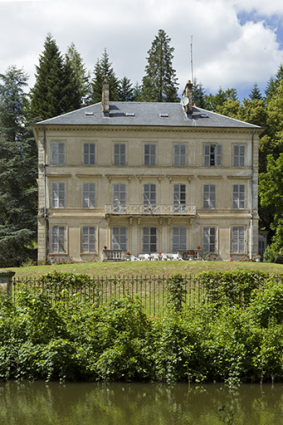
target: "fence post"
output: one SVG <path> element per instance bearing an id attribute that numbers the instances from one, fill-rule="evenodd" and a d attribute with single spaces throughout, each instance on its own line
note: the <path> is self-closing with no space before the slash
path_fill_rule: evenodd
<path id="1" fill-rule="evenodd" d="M 10 297 L 12 297 L 12 279 L 16 272 L 4 270 L 0 270 L 0 292 L 4 291 Z"/>

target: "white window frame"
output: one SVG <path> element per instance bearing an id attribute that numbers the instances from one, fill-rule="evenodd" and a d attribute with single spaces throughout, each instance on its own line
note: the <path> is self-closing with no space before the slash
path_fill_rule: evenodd
<path id="1" fill-rule="evenodd" d="M 244 254 L 245 252 L 245 227 L 243 226 L 233 226 L 231 230 L 231 252 L 237 254 Z"/>
<path id="2" fill-rule="evenodd" d="M 156 166 L 156 144 L 144 144 L 144 166 Z"/>
<path id="3" fill-rule="evenodd" d="M 82 226 L 81 231 L 81 245 L 82 253 L 95 253 L 96 251 L 96 227 L 94 226 Z"/>
<path id="4" fill-rule="evenodd" d="M 172 253 L 178 253 L 176 252 L 180 249 L 187 249 L 187 228 L 185 227 L 173 227 L 172 230 Z"/>
<path id="5" fill-rule="evenodd" d="M 244 167 L 245 165 L 245 145 L 234 145 L 233 148 L 233 166 L 238 167 Z"/>
<path id="6" fill-rule="evenodd" d="M 113 165 L 116 166 L 125 166 L 126 164 L 126 143 L 114 143 L 113 146 Z"/>
<path id="7" fill-rule="evenodd" d="M 180 183 L 175 183 L 177 184 L 173 184 L 173 203 L 174 211 L 179 212 L 180 212 L 185 209 L 186 205 L 186 197 L 187 199 L 186 190 L 186 184 Z"/>
<path id="8" fill-rule="evenodd" d="M 177 167 L 186 166 L 186 145 L 184 144 L 174 144 L 174 166 L 179 166 Z"/>
<path id="9" fill-rule="evenodd" d="M 53 226 L 52 225 L 51 242 L 51 249 L 52 253 L 58 254 L 61 253 L 66 253 L 66 226 L 57 225 Z"/>
<path id="10" fill-rule="evenodd" d="M 96 207 L 96 183 L 94 182 L 83 182 L 82 185 L 82 208 L 87 209 L 92 209 Z"/>
<path id="11" fill-rule="evenodd" d="M 244 209 L 246 206 L 246 188 L 245 184 L 233 184 L 232 195 L 232 208 L 235 209 Z"/>
<path id="12" fill-rule="evenodd" d="M 205 144 L 204 147 L 204 166 L 221 166 L 222 164 L 222 145 L 220 144 Z"/>
<path id="13" fill-rule="evenodd" d="M 53 142 L 52 145 L 52 164 L 57 165 L 64 165 L 65 163 L 65 142 Z"/>
<path id="14" fill-rule="evenodd" d="M 146 226 L 142 228 L 142 253 L 145 254 L 157 253 L 158 239 L 158 228 L 154 226 Z"/>
<path id="15" fill-rule="evenodd" d="M 96 143 L 92 142 L 85 142 L 83 145 L 83 165 L 96 165 Z"/>
<path id="16" fill-rule="evenodd" d="M 203 208 L 206 209 L 215 209 L 216 207 L 216 185 L 214 184 L 204 184 L 203 187 Z"/>
<path id="17" fill-rule="evenodd" d="M 112 243 L 111 241 L 112 249 L 124 250 L 127 250 L 127 236 L 128 230 L 126 226 L 113 226 L 111 230 L 112 238 L 111 237 Z"/>
<path id="18" fill-rule="evenodd" d="M 204 226 L 203 229 L 203 234 L 202 238 L 203 242 L 203 252 L 208 253 L 215 253 L 216 251 L 217 240 L 216 237 L 216 227 L 214 226 Z"/>
<path id="19" fill-rule="evenodd" d="M 66 195 L 65 187 L 65 183 L 63 182 L 52 182 L 52 186 L 51 191 L 52 191 L 51 204 L 51 208 L 65 208 L 65 193 Z"/>

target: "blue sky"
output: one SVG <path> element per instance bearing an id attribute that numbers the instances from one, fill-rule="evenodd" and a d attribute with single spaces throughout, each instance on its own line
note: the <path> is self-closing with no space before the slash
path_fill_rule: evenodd
<path id="1" fill-rule="evenodd" d="M 181 92 L 187 80 L 191 78 L 191 66 L 190 43 L 193 35 L 193 72 L 198 81 L 202 83 L 207 93 L 214 93 L 219 89 L 236 88 L 241 99 L 249 94 L 256 82 L 264 93 L 269 78 L 274 76 L 283 60 L 283 3 L 276 0 L 180 0 L 110 0 L 103 2 L 99 0 L 0 0 L 0 73 L 4 73 L 8 66 L 15 65 L 28 73 L 30 87 L 34 84 L 35 67 L 38 63 L 45 39 L 49 32 L 53 35 L 62 53 L 74 42 L 88 70 L 92 72 L 96 62 L 106 48 L 118 79 L 127 76 L 134 83 L 141 82 L 146 64 L 146 57 L 151 44 L 159 29 L 163 29 L 171 39 L 171 46 L 175 48 L 173 65 L 176 70 Z"/>

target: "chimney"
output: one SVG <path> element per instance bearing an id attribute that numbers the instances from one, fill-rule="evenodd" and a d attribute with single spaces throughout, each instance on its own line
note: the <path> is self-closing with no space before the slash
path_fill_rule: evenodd
<path id="1" fill-rule="evenodd" d="M 109 113 L 110 109 L 109 100 L 109 84 L 107 78 L 105 78 L 103 82 L 102 89 L 102 109 L 103 113 Z"/>
<path id="2" fill-rule="evenodd" d="M 185 89 L 183 95 L 184 95 L 188 98 L 189 102 L 188 103 L 185 107 L 185 110 L 187 114 L 192 115 L 193 111 L 193 92 L 192 94 L 193 85 L 189 79 L 185 87 Z"/>

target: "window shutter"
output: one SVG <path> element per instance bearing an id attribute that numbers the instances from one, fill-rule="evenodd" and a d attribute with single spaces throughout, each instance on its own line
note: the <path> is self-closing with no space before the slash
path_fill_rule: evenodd
<path id="1" fill-rule="evenodd" d="M 222 164 L 222 145 L 218 144 L 215 147 L 215 165 L 217 166 L 221 166 Z"/>
<path id="2" fill-rule="evenodd" d="M 59 208 L 64 208 L 65 206 L 65 183 L 58 183 L 59 187 Z"/>
<path id="3" fill-rule="evenodd" d="M 245 166 L 245 146 L 243 145 L 242 144 L 239 148 L 239 164 L 241 167 Z"/>
<path id="4" fill-rule="evenodd" d="M 210 145 L 204 145 L 204 166 L 210 166 Z"/>
<path id="5" fill-rule="evenodd" d="M 58 143 L 54 142 L 52 145 L 52 163 L 54 164 L 58 164 L 59 160 L 59 148 Z"/>

